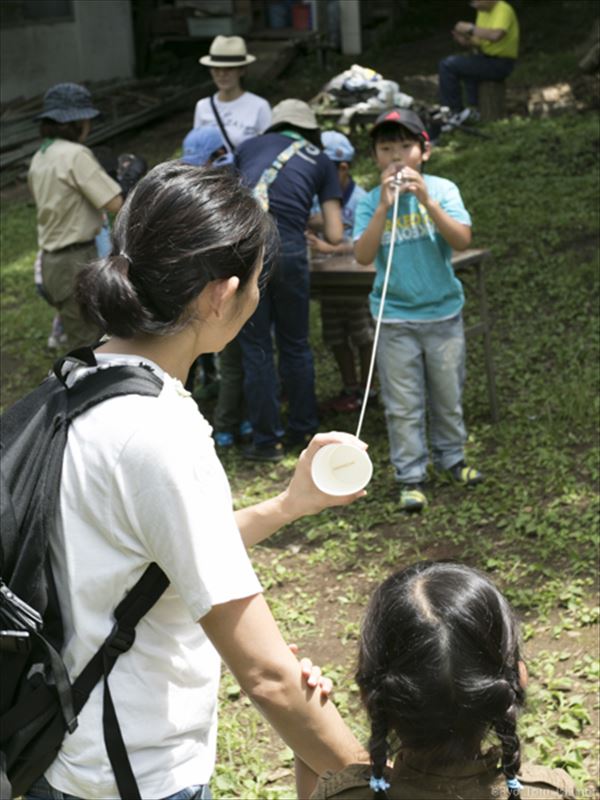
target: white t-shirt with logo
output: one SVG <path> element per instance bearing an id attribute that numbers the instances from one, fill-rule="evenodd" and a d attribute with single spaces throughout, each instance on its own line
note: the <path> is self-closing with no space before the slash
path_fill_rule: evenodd
<path id="1" fill-rule="evenodd" d="M 70 428 L 64 460 L 57 531 L 51 546 L 52 565 L 65 625 L 64 659 L 71 678 L 75 678 L 112 629 L 114 608 L 154 560 L 170 578 L 170 586 L 137 627 L 133 648 L 119 657 L 108 681 L 132 768 L 143 798 L 164 798 L 190 785 L 207 783 L 214 768 L 220 658 L 197 622 L 214 606 L 261 592 L 235 521 L 229 484 L 215 452 L 210 427 L 181 383 L 141 357 L 97 355 L 100 368 L 116 363 L 148 364 L 165 380 L 159 398 L 130 395 L 105 401 L 76 419 Z M 58 757 L 45 774 L 51 786 L 78 797 L 107 799 L 119 796 L 102 738 L 102 682 L 98 683 L 83 709 L 75 733 L 66 736 Z"/>
<path id="2" fill-rule="evenodd" d="M 250 92 L 244 92 L 241 96 L 232 101 L 226 102 L 221 101 L 214 95 L 215 104 L 223 124 L 235 149 L 245 140 L 263 133 L 271 123 L 271 107 L 265 99 Z M 219 127 L 211 106 L 209 97 L 202 99 L 196 104 L 193 127 L 198 128 L 207 126 L 212 127 Z"/>

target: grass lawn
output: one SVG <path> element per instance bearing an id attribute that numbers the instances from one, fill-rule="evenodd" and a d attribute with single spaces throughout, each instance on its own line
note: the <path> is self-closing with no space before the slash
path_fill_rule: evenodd
<path id="1" fill-rule="evenodd" d="M 336 680 L 335 700 L 349 723 L 363 739 L 368 731 L 352 678 L 360 619 L 372 588 L 392 571 L 420 558 L 454 558 L 485 570 L 508 596 L 523 622 L 524 648 L 530 674 L 528 708 L 519 725 L 526 759 L 567 769 L 590 798 L 598 787 L 598 490 L 599 346 L 598 305 L 598 117 L 594 111 L 571 111 L 549 119 L 513 118 L 486 126 L 487 140 L 457 134 L 440 143 L 428 165 L 428 171 L 457 181 L 474 222 L 474 246 L 489 248 L 494 255 L 486 276 L 488 297 L 495 324 L 493 337 L 501 417 L 497 425 L 490 424 L 481 345 L 470 340 L 464 406 L 469 431 L 468 460 L 486 473 L 486 483 L 469 493 L 432 474 L 429 509 L 418 518 L 402 516 L 397 510 L 398 490 L 389 464 L 383 410 L 375 406 L 368 410 L 362 438 L 368 441 L 375 470 L 368 496 L 348 509 L 331 511 L 296 523 L 253 550 L 253 558 L 273 610 L 288 640 L 296 642 Z M 40 380 L 52 362 L 45 347 L 53 312 L 34 292 L 32 270 L 36 247 L 34 208 L 17 194 L 2 203 L 1 274 L 2 402 L 6 405 Z M 219 761 L 212 785 L 215 798 L 292 798 L 292 756 L 261 719 L 226 671 L 222 691 Z M 248 466 L 234 451 L 223 456 L 238 508 L 262 499 L 286 483 L 295 465 L 292 457 L 275 466 Z M 334 362 L 321 341 L 318 306 L 311 308 L 319 399 L 326 399 L 338 389 Z M 369 189 L 376 180 L 365 136 L 360 136 L 354 176 Z M 354 430 L 355 417 L 325 415 L 322 429 Z M 174 135 L 164 147 L 173 152 L 181 140 Z M 473 305 L 467 288 L 466 320 Z"/>

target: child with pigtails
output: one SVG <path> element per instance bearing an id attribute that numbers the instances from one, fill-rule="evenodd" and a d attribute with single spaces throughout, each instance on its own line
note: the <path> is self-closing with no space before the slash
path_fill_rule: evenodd
<path id="1" fill-rule="evenodd" d="M 520 651 L 518 623 L 507 601 L 486 576 L 465 565 L 447 562 L 420 562 L 392 575 L 376 589 L 367 611 L 362 630 L 356 679 L 370 721 L 369 764 L 354 764 L 337 773 L 327 773 L 319 779 L 311 800 L 432 800 L 447 798 L 534 800 L 575 797 L 575 784 L 564 770 L 521 763 L 521 748 L 516 721 L 524 703 L 527 673 Z"/>

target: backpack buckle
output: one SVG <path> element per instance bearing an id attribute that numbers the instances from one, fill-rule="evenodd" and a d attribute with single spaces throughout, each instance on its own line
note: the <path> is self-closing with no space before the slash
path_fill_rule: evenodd
<path id="1" fill-rule="evenodd" d="M 120 655 L 128 651 L 135 641 L 135 629 L 131 628 L 120 628 L 118 621 L 114 626 L 111 632 L 105 641 L 104 645 L 104 649 L 107 655 L 115 659 Z"/>

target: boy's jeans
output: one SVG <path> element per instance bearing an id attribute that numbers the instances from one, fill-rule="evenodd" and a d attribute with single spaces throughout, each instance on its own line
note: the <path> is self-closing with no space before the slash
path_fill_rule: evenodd
<path id="1" fill-rule="evenodd" d="M 25 795 L 25 800 L 80 800 L 72 795 L 66 794 L 52 787 L 43 776 L 29 789 Z M 212 797 L 207 784 L 191 786 L 183 789 L 165 799 L 166 800 L 211 800 Z"/>
<path id="2" fill-rule="evenodd" d="M 446 470 L 462 460 L 466 434 L 462 411 L 462 394 L 465 372 L 465 343 L 462 316 L 458 315 L 452 319 L 427 323 L 402 322 L 382 325 L 377 354 L 377 364 L 389 438 L 391 461 L 395 468 L 397 480 L 403 483 L 418 483 L 424 481 L 429 460 L 426 433 L 426 411 L 429 423 L 429 437 L 433 462 L 438 469 Z"/>
<path id="3" fill-rule="evenodd" d="M 461 81 L 464 81 L 467 103 L 471 106 L 478 106 L 478 82 L 483 81 L 502 81 L 513 71 L 516 61 L 510 58 L 494 57 L 478 54 L 469 55 L 455 55 L 445 58 L 439 62 L 438 69 L 440 105 L 448 106 L 454 113 L 463 109 L 463 103 L 461 87 Z"/>

